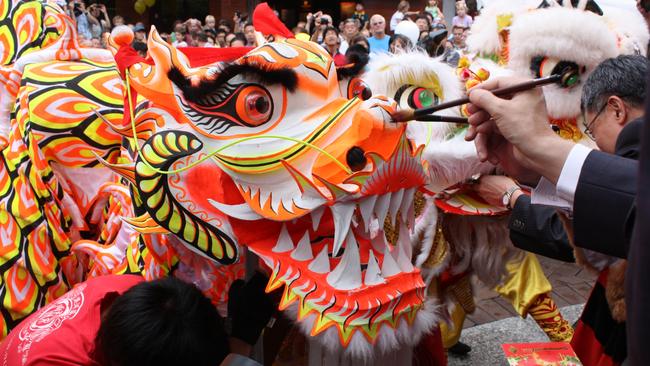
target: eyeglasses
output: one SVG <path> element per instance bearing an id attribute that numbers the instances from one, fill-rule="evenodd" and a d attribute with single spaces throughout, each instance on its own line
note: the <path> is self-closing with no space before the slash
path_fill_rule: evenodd
<path id="1" fill-rule="evenodd" d="M 374 22 L 376 23 L 371 23 L 371 26 L 379 25 L 383 25 L 385 23 L 383 22 Z"/>
<path id="2" fill-rule="evenodd" d="M 597 113 L 589 123 L 587 123 L 586 118 L 584 111 L 583 110 L 582 116 L 582 120 L 586 135 L 590 138 L 590 139 L 595 141 L 595 136 L 594 136 L 592 128 L 595 122 L 605 109 L 607 105 L 607 103 L 605 103 L 599 110 Z"/>

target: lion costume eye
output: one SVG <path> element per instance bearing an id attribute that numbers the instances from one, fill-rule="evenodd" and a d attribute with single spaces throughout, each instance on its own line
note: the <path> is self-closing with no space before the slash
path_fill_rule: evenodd
<path id="1" fill-rule="evenodd" d="M 347 94 L 348 100 L 358 96 L 361 100 L 369 100 L 372 96 L 372 91 L 365 82 L 358 78 L 354 78 L 348 83 L 348 88 Z"/>
<path id="2" fill-rule="evenodd" d="M 258 84 L 235 84 L 225 83 L 222 87 L 207 95 L 196 102 L 186 101 L 181 101 L 184 111 L 196 127 L 210 134 L 216 135 L 223 134 L 232 129 L 253 128 L 261 126 L 267 123 L 273 118 L 274 110 L 274 101 L 268 89 Z"/>
<path id="3" fill-rule="evenodd" d="M 271 96 L 269 94 L 266 90 L 258 86 L 252 85 L 254 86 L 248 86 L 241 90 L 237 97 L 236 106 L 237 114 L 246 125 L 253 126 L 259 126 L 267 122 L 272 115 L 273 109 Z"/>
<path id="4" fill-rule="evenodd" d="M 531 71 L 536 78 L 545 77 L 558 74 L 563 75 L 563 79 L 560 85 L 564 88 L 570 88 L 580 83 L 582 74 L 586 72 L 586 66 L 580 66 L 574 62 L 541 56 L 536 56 L 531 59 Z"/>
<path id="5" fill-rule="evenodd" d="M 439 104 L 440 101 L 438 96 L 431 90 L 426 88 L 408 85 L 400 87 L 396 93 L 394 98 L 399 104 L 401 108 L 410 108 L 415 109 L 424 108 Z"/>

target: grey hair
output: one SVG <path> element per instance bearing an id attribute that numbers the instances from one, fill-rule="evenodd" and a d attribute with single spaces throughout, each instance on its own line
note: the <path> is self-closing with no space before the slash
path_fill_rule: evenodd
<path id="1" fill-rule="evenodd" d="M 615 58 L 607 59 L 597 66 L 584 84 L 581 100 L 581 110 L 595 113 L 603 107 L 610 96 L 618 96 L 625 102 L 635 107 L 643 106 L 646 95 L 646 81 L 649 65 L 647 57 L 636 55 L 622 55 Z"/>

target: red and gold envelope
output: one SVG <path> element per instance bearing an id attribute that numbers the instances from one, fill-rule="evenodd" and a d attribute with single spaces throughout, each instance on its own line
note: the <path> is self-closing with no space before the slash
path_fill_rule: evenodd
<path id="1" fill-rule="evenodd" d="M 531 366 L 535 365 L 552 366 L 582 366 L 582 364 L 576 355 L 569 343 L 557 342 L 549 342 L 547 343 L 523 343 L 503 344 L 502 348 L 505 354 L 507 360 L 510 366 Z"/>

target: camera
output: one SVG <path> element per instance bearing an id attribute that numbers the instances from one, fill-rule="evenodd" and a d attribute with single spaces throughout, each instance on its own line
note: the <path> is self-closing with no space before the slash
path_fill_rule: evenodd
<path id="1" fill-rule="evenodd" d="M 329 23 L 329 19 L 327 18 L 321 18 L 321 25 L 328 25 Z"/>

